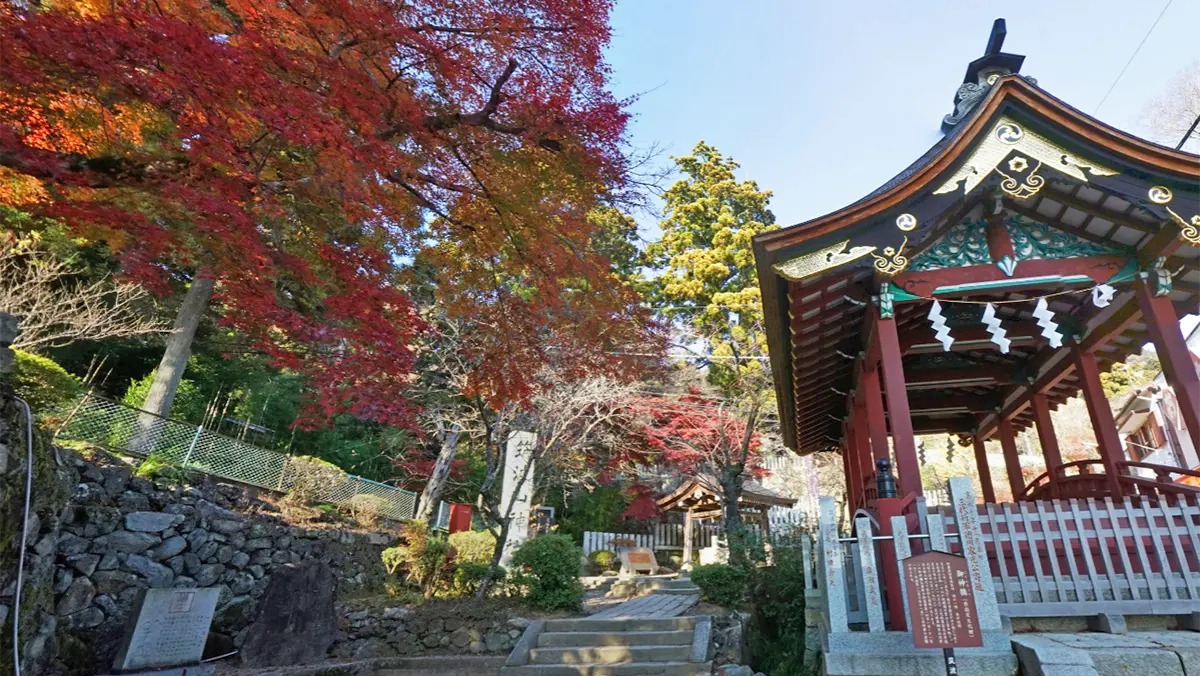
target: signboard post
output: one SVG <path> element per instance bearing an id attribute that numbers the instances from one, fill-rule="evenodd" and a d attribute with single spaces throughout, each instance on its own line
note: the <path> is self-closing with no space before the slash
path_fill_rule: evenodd
<path id="1" fill-rule="evenodd" d="M 915 648 L 942 648 L 947 676 L 961 676 L 954 650 L 960 647 L 983 647 L 983 638 L 965 557 L 934 551 L 905 559 L 903 567 Z"/>

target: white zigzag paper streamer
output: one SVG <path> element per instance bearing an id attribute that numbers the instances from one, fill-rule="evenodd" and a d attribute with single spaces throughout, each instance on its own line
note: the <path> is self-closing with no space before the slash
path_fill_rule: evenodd
<path id="1" fill-rule="evenodd" d="M 1006 336 L 1006 332 L 1001 326 L 1001 321 L 996 315 L 994 306 L 990 303 L 988 303 L 983 314 L 982 321 L 988 327 L 988 331 L 992 336 L 992 341 L 997 345 L 1002 353 L 1008 353 L 1011 342 Z"/>
<path id="2" fill-rule="evenodd" d="M 1058 330 L 1057 324 L 1052 321 L 1054 314 L 1048 309 L 1048 304 L 1045 298 L 1040 298 L 1032 315 L 1037 319 L 1038 326 L 1042 328 L 1042 333 L 1043 337 L 1047 338 L 1051 347 L 1056 348 L 1061 347 L 1063 335 Z"/>
<path id="3" fill-rule="evenodd" d="M 946 318 L 942 315 L 940 303 L 936 300 L 934 300 L 931 308 L 928 317 L 934 330 L 936 339 L 944 345 L 944 351 L 950 351 L 952 345 L 954 341 L 950 334 L 950 330 L 946 324 Z"/>
<path id="4" fill-rule="evenodd" d="M 1092 299 L 1095 306 L 1099 308 L 1103 308 L 1109 306 L 1117 290 L 1113 287 L 1105 284 L 1101 284 L 1093 288 L 1092 293 Z"/>

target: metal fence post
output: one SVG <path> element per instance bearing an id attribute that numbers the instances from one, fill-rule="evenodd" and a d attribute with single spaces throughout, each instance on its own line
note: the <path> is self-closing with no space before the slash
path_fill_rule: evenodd
<path id="1" fill-rule="evenodd" d="M 66 427 L 78 411 L 87 401 L 92 395 L 92 391 L 90 388 L 73 408 L 65 419 L 55 432 L 54 438 L 57 438 Z"/>
<path id="2" fill-rule="evenodd" d="M 195 434 L 183 461 L 183 466 L 185 467 L 189 466 L 193 452 L 197 445 L 203 430 L 203 426 L 198 426 Z"/>

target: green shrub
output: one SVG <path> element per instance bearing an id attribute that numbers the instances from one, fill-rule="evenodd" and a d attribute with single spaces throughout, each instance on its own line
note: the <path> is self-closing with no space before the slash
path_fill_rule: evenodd
<path id="1" fill-rule="evenodd" d="M 179 383 L 168 416 L 173 419 L 199 424 L 204 420 L 206 410 L 209 402 L 207 397 L 193 381 L 187 378 L 182 378 Z M 156 370 L 151 372 L 141 379 L 132 381 L 126 390 L 121 401 L 128 406 L 141 409 L 144 405 L 156 374 Z"/>
<path id="2" fill-rule="evenodd" d="M 448 538 L 448 542 L 455 552 L 455 561 L 459 563 L 469 563 L 490 564 L 494 555 L 496 540 L 495 536 L 489 531 L 466 531 L 450 534 Z"/>
<path id="3" fill-rule="evenodd" d="M 152 455 L 143 460 L 134 472 L 135 476 L 151 480 L 164 480 L 175 483 L 186 483 L 187 477 L 186 473 L 181 469 L 163 461 Z"/>
<path id="4" fill-rule="evenodd" d="M 541 536 L 528 541 L 521 546 L 513 557 L 513 565 L 523 570 L 523 576 L 529 589 L 526 600 L 533 605 L 546 610 L 575 608 L 579 606 L 583 593 L 583 586 L 578 578 L 581 567 L 582 551 L 569 536 L 551 534 Z"/>
<path id="5" fill-rule="evenodd" d="M 450 597 L 466 597 L 473 596 L 478 589 L 481 582 L 489 567 L 488 563 L 462 562 L 454 566 L 450 587 Z M 507 573 L 502 567 L 498 567 L 496 573 L 493 578 L 490 590 L 501 589 Z"/>
<path id="6" fill-rule="evenodd" d="M 773 565 L 756 568 L 750 579 L 748 597 L 752 603 L 750 622 L 751 629 L 746 633 L 754 670 L 772 674 L 807 675 L 803 662 L 806 636 L 805 607 L 805 572 L 798 540 L 787 546 L 776 546 L 772 553 Z"/>
<path id="7" fill-rule="evenodd" d="M 349 479 L 339 467 L 322 459 L 311 456 L 288 457 L 284 470 L 289 499 L 305 505 L 328 500 L 338 485 Z"/>
<path id="8" fill-rule="evenodd" d="M 368 528 L 378 528 L 381 524 L 386 509 L 388 505 L 388 501 L 382 497 L 370 494 L 361 494 L 353 497 L 348 501 L 346 508 L 350 514 L 360 526 Z"/>
<path id="9" fill-rule="evenodd" d="M 561 512 L 562 516 L 558 519 L 559 533 L 571 536 L 576 543 L 582 543 L 584 531 L 609 532 L 618 532 L 622 514 L 631 500 L 621 488 L 614 486 L 603 486 L 591 492 L 581 492 L 576 494 L 572 502 Z"/>
<path id="10" fill-rule="evenodd" d="M 726 564 L 696 566 L 691 573 L 691 579 L 701 590 L 705 600 L 727 608 L 736 607 L 740 602 L 744 593 L 747 579 L 747 572 L 742 568 Z"/>
<path id="11" fill-rule="evenodd" d="M 616 570 L 618 556 L 613 552 L 606 550 L 598 550 L 592 552 L 588 557 L 593 566 L 596 573 L 601 573 L 607 571 Z"/>
<path id="12" fill-rule="evenodd" d="M 13 383 L 17 395 L 26 400 L 34 412 L 42 413 L 71 404 L 82 395 L 84 388 L 82 382 L 51 359 L 19 350 L 14 350 L 15 356 Z"/>
<path id="13" fill-rule="evenodd" d="M 429 537 L 427 522 L 423 520 L 411 520 L 402 529 L 402 536 L 406 544 L 384 550 L 380 555 L 389 574 L 396 574 L 402 567 L 406 572 L 406 578 L 420 586 L 426 599 L 431 598 L 438 584 L 445 575 L 451 546 L 445 540 Z"/>

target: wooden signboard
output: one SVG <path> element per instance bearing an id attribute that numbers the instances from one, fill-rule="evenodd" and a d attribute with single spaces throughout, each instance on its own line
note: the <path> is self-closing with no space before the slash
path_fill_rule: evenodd
<path id="1" fill-rule="evenodd" d="M 983 647 L 983 639 L 965 558 L 943 552 L 929 552 L 903 560 L 903 567 L 910 613 L 910 623 L 916 648 L 943 648 L 947 676 L 960 676 L 954 647 Z"/>

